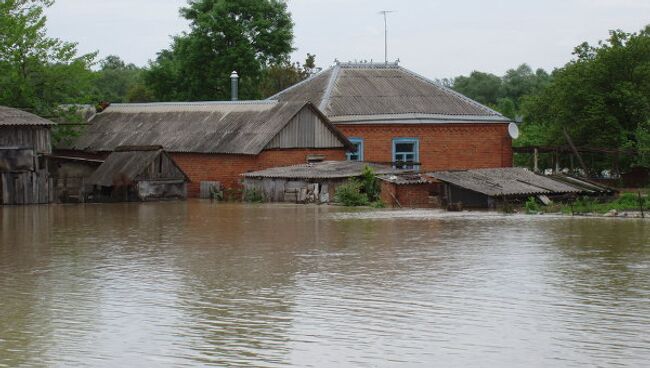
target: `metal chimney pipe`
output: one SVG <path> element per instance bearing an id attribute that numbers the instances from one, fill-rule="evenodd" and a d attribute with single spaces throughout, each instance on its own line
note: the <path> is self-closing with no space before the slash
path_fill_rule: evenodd
<path id="1" fill-rule="evenodd" d="M 231 81 L 231 100 L 233 101 L 237 101 L 238 99 L 238 82 L 239 76 L 237 72 L 233 71 L 230 77 Z"/>

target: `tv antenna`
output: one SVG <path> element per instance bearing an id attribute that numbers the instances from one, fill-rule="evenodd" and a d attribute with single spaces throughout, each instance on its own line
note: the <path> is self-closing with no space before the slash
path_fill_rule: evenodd
<path id="1" fill-rule="evenodd" d="M 389 13 L 393 13 L 396 11 L 388 10 L 384 10 L 379 12 L 379 14 L 382 14 L 384 18 L 385 30 L 385 63 L 387 66 L 388 62 L 388 46 L 387 39 L 388 35 L 387 20 L 387 16 Z"/>

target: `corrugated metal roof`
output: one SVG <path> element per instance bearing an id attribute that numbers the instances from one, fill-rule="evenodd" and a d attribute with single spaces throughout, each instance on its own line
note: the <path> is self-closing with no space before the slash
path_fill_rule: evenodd
<path id="1" fill-rule="evenodd" d="M 0 106 L 0 126 L 46 126 L 55 125 L 55 123 L 49 120 L 40 117 L 34 114 L 21 110 L 4 106 Z"/>
<path id="2" fill-rule="evenodd" d="M 361 175 L 365 166 L 369 166 L 374 169 L 375 174 L 392 174 L 403 173 L 404 170 L 395 169 L 389 166 L 355 161 L 326 161 L 322 162 L 281 167 L 277 167 L 259 171 L 242 174 L 246 178 L 278 178 L 301 179 L 327 179 L 356 177 Z"/>
<path id="3" fill-rule="evenodd" d="M 304 108 L 310 107 L 317 111 L 311 104 L 303 102 L 251 101 L 234 102 L 157 103 L 141 104 L 115 104 L 108 107 L 104 112 L 96 114 L 83 134 L 71 145 L 70 149 L 94 151 L 113 151 L 117 146 L 160 145 L 168 152 L 259 154 L 265 147 L 290 121 L 296 114 Z M 331 124 L 326 117 L 322 116 L 324 122 L 341 140 L 346 146 L 350 143 Z"/>
<path id="4" fill-rule="evenodd" d="M 326 115 L 338 123 L 350 123 L 356 121 L 355 117 L 369 121 L 375 116 L 379 120 L 391 115 L 395 120 L 417 114 L 421 121 L 438 121 L 447 116 L 446 123 L 463 123 L 477 121 L 503 123 L 510 123 L 509 119 L 495 111 L 454 91 L 404 68 L 395 65 L 373 64 L 365 63 L 361 64 L 338 64 L 319 74 L 271 97 L 280 101 L 308 100 L 317 104 Z M 459 119 L 450 119 L 454 116 L 463 116 Z"/>
<path id="5" fill-rule="evenodd" d="M 113 185 L 116 179 L 129 182 L 134 180 L 144 169 L 162 153 L 161 149 L 153 151 L 124 151 L 111 153 L 107 158 L 87 180 L 88 184 L 108 187 Z"/>
<path id="6" fill-rule="evenodd" d="M 593 185 L 572 177 L 570 181 L 560 180 L 556 177 L 549 177 L 536 174 L 523 168 L 495 168 L 493 169 L 482 169 L 458 171 L 439 171 L 428 174 L 438 180 L 480 193 L 491 196 L 526 195 L 553 194 L 608 192 L 609 188 Z"/>

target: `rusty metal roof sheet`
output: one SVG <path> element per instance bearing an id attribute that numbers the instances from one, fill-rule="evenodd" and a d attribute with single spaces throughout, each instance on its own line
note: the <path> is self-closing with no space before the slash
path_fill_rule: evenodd
<path id="1" fill-rule="evenodd" d="M 403 173 L 405 170 L 396 169 L 384 165 L 354 161 L 325 161 L 323 162 L 304 164 L 282 167 L 277 167 L 259 171 L 242 174 L 246 178 L 275 178 L 298 179 L 329 179 L 357 177 L 361 175 L 365 166 L 369 166 L 374 169 L 375 174 L 392 174 Z"/>
<path id="2" fill-rule="evenodd" d="M 4 106 L 0 106 L 0 126 L 48 126 L 55 125 L 55 123 L 49 120 L 40 117 L 34 114 L 21 110 Z"/>
<path id="3" fill-rule="evenodd" d="M 552 194 L 581 193 L 609 192 L 609 188 L 588 183 L 576 178 L 569 180 L 560 180 L 556 177 L 539 175 L 523 168 L 496 168 L 492 169 L 483 169 L 456 171 L 440 171 L 427 174 L 441 181 L 490 196 L 506 196 Z"/>
<path id="4" fill-rule="evenodd" d="M 354 64 L 338 64 L 307 80 L 297 84 L 269 98 L 282 101 L 313 101 L 331 120 L 340 124 L 353 123 L 359 120 L 369 121 L 390 119 L 408 124 L 415 114 L 421 122 L 471 123 L 476 122 L 509 123 L 510 119 L 493 110 L 454 91 L 402 67 L 392 64 L 372 64 L 368 63 Z"/>
<path id="5" fill-rule="evenodd" d="M 112 151 L 119 146 L 159 145 L 169 152 L 219 153 L 242 154 L 259 154 L 265 147 L 290 121 L 303 108 L 310 107 L 317 111 L 310 103 L 298 102 L 255 101 L 242 101 L 238 102 L 198 102 L 176 103 L 118 104 L 110 105 L 104 112 L 96 114 L 90 121 L 87 128 L 80 137 L 73 142 L 69 149 L 93 151 Z M 324 122 L 339 138 L 345 145 L 349 143 L 323 115 Z"/>

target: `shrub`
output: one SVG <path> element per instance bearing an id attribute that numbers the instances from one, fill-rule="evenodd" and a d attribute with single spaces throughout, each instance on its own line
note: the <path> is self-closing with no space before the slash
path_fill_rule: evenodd
<path id="1" fill-rule="evenodd" d="M 362 192 L 366 194 L 369 201 L 373 202 L 378 200 L 380 196 L 380 185 L 379 181 L 376 177 L 374 171 L 370 166 L 366 165 L 363 170 L 361 176 Z"/>
<path id="2" fill-rule="evenodd" d="M 361 182 L 355 179 L 349 179 L 347 182 L 337 187 L 335 194 L 335 201 L 342 204 L 346 206 L 364 206 L 369 204 L 370 202 L 367 195 L 361 192 L 362 184 Z"/>
<path id="3" fill-rule="evenodd" d="M 525 203 L 525 208 L 527 213 L 530 214 L 534 214 L 539 213 L 541 209 L 537 201 L 534 197 L 529 197 L 527 201 Z"/>
<path id="4" fill-rule="evenodd" d="M 245 202 L 254 203 L 260 203 L 264 202 L 264 197 L 262 193 L 257 189 L 253 188 L 251 189 L 244 189 L 243 194 L 243 199 Z"/>

